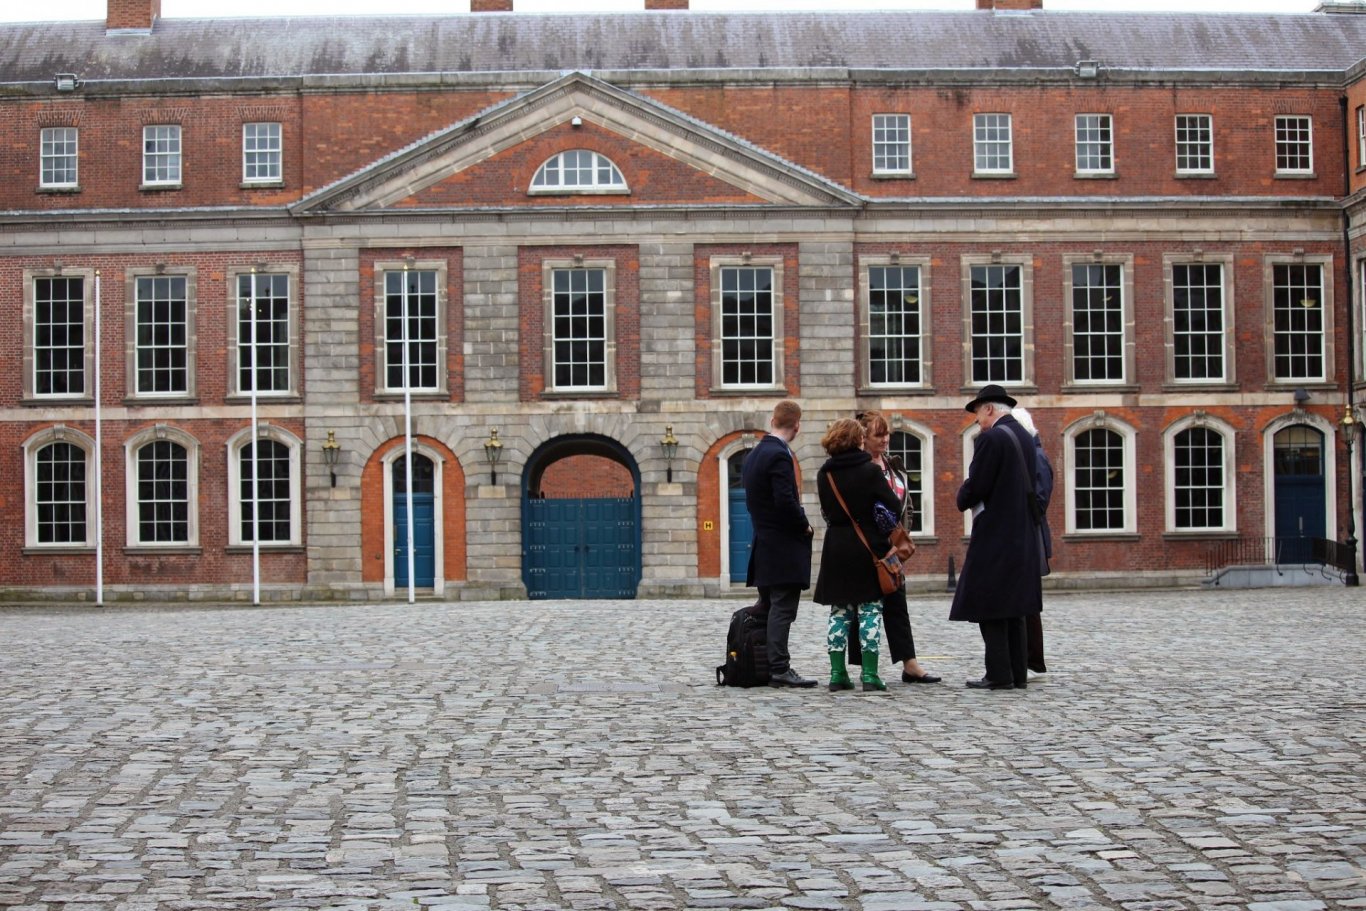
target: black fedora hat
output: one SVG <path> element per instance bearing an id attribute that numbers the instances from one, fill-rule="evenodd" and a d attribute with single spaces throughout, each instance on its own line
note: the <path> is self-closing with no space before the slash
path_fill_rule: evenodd
<path id="1" fill-rule="evenodd" d="M 966 412 L 973 413 L 982 404 L 992 402 L 999 402 L 1013 408 L 1017 404 L 1016 400 L 1008 395 L 1002 386 L 994 384 L 989 384 L 981 389 L 976 397 L 965 406 Z"/>

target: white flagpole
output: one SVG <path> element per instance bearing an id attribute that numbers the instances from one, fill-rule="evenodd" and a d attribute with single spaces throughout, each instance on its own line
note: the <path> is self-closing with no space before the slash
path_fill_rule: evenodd
<path id="1" fill-rule="evenodd" d="M 253 605 L 260 605 L 260 551 L 259 528 L 260 446 L 257 406 L 258 366 L 256 299 L 257 285 L 257 270 L 255 266 L 251 268 L 249 300 L 251 341 L 250 354 L 251 369 L 249 373 L 251 418 L 252 478 L 252 551 L 253 573 Z"/>
<path id="2" fill-rule="evenodd" d="M 409 267 L 405 262 L 401 300 L 402 340 L 401 363 L 404 400 L 406 480 L 406 514 L 408 589 L 408 603 L 415 603 L 415 568 L 413 494 L 414 483 L 412 457 L 411 410 L 410 381 L 408 357 L 409 351 L 409 315 L 408 292 Z"/>
<path id="3" fill-rule="evenodd" d="M 94 367 L 93 388 L 95 416 L 94 489 L 93 501 L 96 541 L 96 604 L 102 606 L 104 602 L 103 555 L 102 442 L 101 357 L 101 308 L 102 302 L 100 270 L 95 270 L 94 326 Z"/>

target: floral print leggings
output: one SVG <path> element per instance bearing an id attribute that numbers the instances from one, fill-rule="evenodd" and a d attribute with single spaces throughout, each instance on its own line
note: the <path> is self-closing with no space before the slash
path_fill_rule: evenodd
<path id="1" fill-rule="evenodd" d="M 828 652 L 845 652 L 851 625 L 856 610 L 857 611 L 860 646 L 865 654 L 877 654 L 880 643 L 881 602 L 876 601 L 858 605 L 843 605 L 831 606 L 827 635 Z"/>

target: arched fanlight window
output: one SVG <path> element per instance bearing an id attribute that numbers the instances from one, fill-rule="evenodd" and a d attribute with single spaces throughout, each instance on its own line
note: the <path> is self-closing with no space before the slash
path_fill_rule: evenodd
<path id="1" fill-rule="evenodd" d="M 618 167 L 603 155 L 587 150 L 568 150 L 551 157 L 536 172 L 531 185 L 532 192 L 543 191 L 572 191 L 577 192 L 608 191 L 625 192 L 628 188 Z"/>

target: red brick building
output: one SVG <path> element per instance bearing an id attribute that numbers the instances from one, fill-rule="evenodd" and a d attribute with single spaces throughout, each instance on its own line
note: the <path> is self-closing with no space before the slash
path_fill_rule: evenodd
<path id="1" fill-rule="evenodd" d="M 1343 540 L 1360 528 L 1361 456 L 1346 445 L 1361 369 L 1366 107 L 1366 9 L 1338 1 L 1306 15 L 1062 13 L 1025 0 L 982 0 L 969 12 L 705 14 L 662 0 L 632 14 L 520 15 L 498 0 L 447 17 L 162 20 L 158 0 L 110 0 L 106 21 L 1 25 L 0 341 L 11 369 L 0 375 L 1 591 L 12 597 L 249 597 L 382 597 L 414 587 L 439 597 L 596 597 L 727 592 L 743 579 L 749 525 L 734 484 L 739 462 L 776 400 L 793 396 L 807 409 L 798 447 L 812 513 L 820 431 L 830 419 L 872 407 L 888 412 L 917 489 L 920 584 L 939 586 L 970 529 L 952 502 L 973 441 L 963 402 L 984 382 L 1002 382 L 1033 412 L 1057 471 L 1055 583 L 1167 584 L 1200 578 L 1215 547 L 1307 559 L 1310 539 Z"/>

